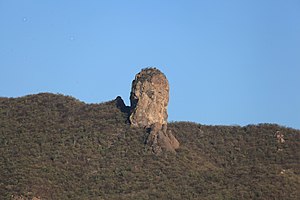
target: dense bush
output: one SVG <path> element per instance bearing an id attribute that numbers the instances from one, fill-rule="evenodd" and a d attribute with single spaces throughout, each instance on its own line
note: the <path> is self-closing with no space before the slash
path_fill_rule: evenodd
<path id="1" fill-rule="evenodd" d="M 152 154 L 143 144 L 144 136 L 144 130 L 136 128 L 131 128 L 127 122 L 128 114 L 117 108 L 115 101 L 98 104 L 86 104 L 71 97 L 44 93 L 14 99 L 0 98 L 0 199 L 11 199 L 11 195 L 21 195 L 28 198 L 36 196 L 46 199 L 299 199 L 300 193 L 300 131 L 271 124 L 251 125 L 243 127 L 235 126 L 206 126 L 189 122 L 174 122 L 169 124 L 169 128 L 180 142 L 181 146 L 176 155 L 165 153 L 158 156 Z M 285 142 L 279 144 L 274 134 L 278 131 L 284 135 Z"/>

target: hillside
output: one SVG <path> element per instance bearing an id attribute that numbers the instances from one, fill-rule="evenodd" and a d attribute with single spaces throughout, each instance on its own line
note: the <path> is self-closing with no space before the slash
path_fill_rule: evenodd
<path id="1" fill-rule="evenodd" d="M 44 93 L 17 98 L 0 98 L 0 199 L 11 199 L 18 196 L 30 199 L 36 197 L 43 199 L 300 199 L 300 131 L 272 124 L 250 125 L 244 127 L 234 126 L 209 126 L 188 122 L 174 122 L 167 124 L 180 143 L 180 147 L 176 154 L 166 153 L 155 155 L 144 144 L 144 130 L 139 128 L 131 128 L 129 123 L 127 110 L 118 108 L 116 100 L 98 104 L 86 104 L 68 96 Z M 275 136 L 276 132 L 283 134 L 285 142 L 279 143 Z"/>

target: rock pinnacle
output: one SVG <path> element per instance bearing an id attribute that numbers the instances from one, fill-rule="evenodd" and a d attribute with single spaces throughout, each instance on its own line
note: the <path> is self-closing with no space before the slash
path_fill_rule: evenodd
<path id="1" fill-rule="evenodd" d="M 132 83 L 132 88 L 130 97 L 131 107 L 130 115 L 129 119 L 132 126 L 135 127 L 140 127 L 144 128 L 149 131 L 147 133 L 147 138 L 145 143 L 151 146 L 153 152 L 158 153 L 164 150 L 174 152 L 179 147 L 179 143 L 177 140 L 172 134 L 170 130 L 167 130 L 167 120 L 168 116 L 167 112 L 167 108 L 169 100 L 169 84 L 167 79 L 165 75 L 159 70 L 155 68 L 147 68 L 144 69 L 136 75 Z"/>

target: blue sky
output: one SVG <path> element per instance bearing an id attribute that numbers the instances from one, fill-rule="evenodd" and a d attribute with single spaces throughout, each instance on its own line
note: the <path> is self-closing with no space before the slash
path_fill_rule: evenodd
<path id="1" fill-rule="evenodd" d="M 120 95 L 128 105 L 132 78 L 144 67 L 155 66 L 165 73 L 170 83 L 169 121 L 191 121 L 203 124 L 243 125 L 262 123 L 274 123 L 300 129 L 300 11 L 300 1 L 284 0 L 255 0 L 249 1 L 231 0 L 225 1 L 177 0 L 130 0 L 84 1 L 66 0 L 62 1 L 16 0 L 0 0 L 0 67 L 1 71 L 0 84 L 0 96 L 15 97 L 43 92 L 61 93 L 72 96 L 88 103 L 96 103 L 110 100 Z"/>

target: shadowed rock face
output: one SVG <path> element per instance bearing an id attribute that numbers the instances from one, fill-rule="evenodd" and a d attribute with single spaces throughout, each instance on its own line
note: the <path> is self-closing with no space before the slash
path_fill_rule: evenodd
<path id="1" fill-rule="evenodd" d="M 163 151 L 167 151 L 171 152 L 176 153 L 175 149 L 179 148 L 179 143 L 172 133 L 171 134 L 171 130 L 167 130 L 167 124 L 162 125 L 158 123 L 153 123 L 150 128 L 150 132 L 149 132 L 146 140 L 145 143 L 151 147 L 153 152 L 156 154 L 158 154 L 162 152 Z"/>
<path id="2" fill-rule="evenodd" d="M 159 153 L 164 150 L 174 152 L 179 147 L 179 143 L 169 130 L 167 130 L 167 120 L 168 116 L 167 112 L 167 108 L 169 100 L 169 85 L 168 81 L 166 77 L 162 72 L 155 68 L 146 68 L 136 75 L 132 83 L 132 88 L 130 98 L 131 106 L 131 110 L 129 119 L 133 127 L 140 127 L 148 129 L 147 138 L 145 142 L 147 144 L 151 147 L 154 153 Z"/>

